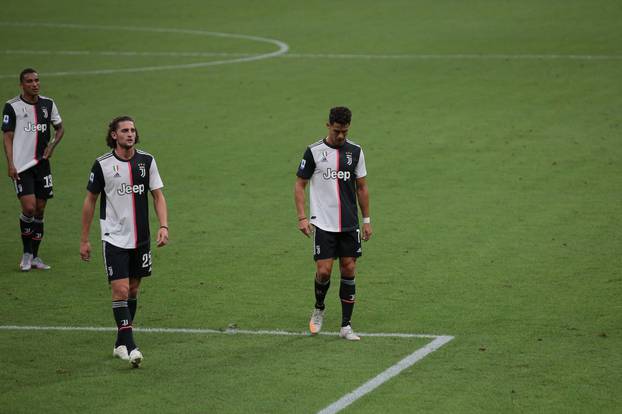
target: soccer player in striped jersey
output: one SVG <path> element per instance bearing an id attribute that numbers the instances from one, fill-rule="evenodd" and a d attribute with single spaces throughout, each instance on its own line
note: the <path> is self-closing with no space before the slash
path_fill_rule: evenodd
<path id="1" fill-rule="evenodd" d="M 331 108 L 327 125 L 328 136 L 308 146 L 299 165 L 294 191 L 299 230 L 308 237 L 313 234 L 314 258 L 316 263 L 315 286 L 315 307 L 310 320 L 309 327 L 311 334 L 317 334 L 322 328 L 325 307 L 324 300 L 330 285 L 330 280 L 334 259 L 339 258 L 339 263 L 341 276 L 339 294 L 342 306 L 342 318 L 340 336 L 348 340 L 357 340 L 361 339 L 352 331 L 351 320 L 355 299 L 355 277 L 356 259 L 362 255 L 361 239 L 367 241 L 372 234 L 369 206 L 369 198 L 364 154 L 360 146 L 346 138 L 348 133 L 351 121 L 351 111 L 345 107 Z M 309 219 L 305 213 L 305 188 L 310 180 L 310 212 Z M 363 217 L 363 227 L 359 227 L 357 200 Z"/>
<path id="2" fill-rule="evenodd" d="M 44 212 L 48 199 L 53 198 L 53 186 L 50 159 L 54 150 L 64 135 L 64 130 L 59 112 L 54 101 L 50 98 L 39 95 L 40 85 L 38 72 L 30 67 L 20 73 L 20 95 L 6 102 L 3 111 L 2 126 L 4 146 L 8 168 L 8 175 L 14 182 L 16 193 L 21 205 L 20 226 L 23 249 L 23 255 L 19 266 L 21 271 L 28 271 L 32 268 L 46 270 L 51 268 L 38 255 L 39 248 L 44 232 Z M 54 137 L 51 139 L 51 126 L 55 127 Z"/>
<path id="3" fill-rule="evenodd" d="M 95 209 L 97 198 L 101 193 L 100 210 L 100 223 L 104 263 L 112 293 L 112 305 L 113 313 L 118 329 L 117 338 L 113 351 L 113 356 L 129 361 L 133 367 L 138 367 L 143 360 L 143 356 L 134 342 L 132 329 L 137 307 L 137 298 L 142 278 L 152 275 L 152 257 L 150 247 L 150 234 L 148 212 L 148 193 L 151 193 L 156 214 L 160 224 L 157 234 L 156 243 L 159 248 L 168 243 L 167 205 L 162 190 L 163 184 L 159 174 L 155 159 L 152 155 L 135 148 L 140 138 L 133 119 L 128 116 L 121 116 L 112 120 L 109 126 L 106 141 L 112 151 L 100 156 L 93 165 L 87 186 L 87 193 L 82 210 L 82 231 L 80 245 L 80 255 L 83 260 L 89 261 L 91 257 L 91 247 L 89 241 L 89 232 Z"/>

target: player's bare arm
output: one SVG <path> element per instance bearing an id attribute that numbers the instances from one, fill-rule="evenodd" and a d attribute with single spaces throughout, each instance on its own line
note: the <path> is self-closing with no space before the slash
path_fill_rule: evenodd
<path id="1" fill-rule="evenodd" d="M 90 228 L 94 214 L 98 195 L 88 191 L 84 201 L 82 213 L 82 228 L 80 244 L 80 255 L 82 260 L 86 261 L 90 261 L 91 255 L 91 246 L 89 240 L 89 236 Z"/>
<path id="2" fill-rule="evenodd" d="M 160 224 L 160 226 L 158 230 L 156 242 L 158 247 L 162 247 L 168 243 L 168 217 L 167 206 L 165 198 L 163 193 L 160 189 L 156 189 L 151 192 L 153 199 L 154 204 L 154 208 Z"/>
<path id="3" fill-rule="evenodd" d="M 43 155 L 43 159 L 49 159 L 52 155 L 54 150 L 61 140 L 64 135 L 64 128 L 61 122 L 57 125 L 54 125 L 55 133 L 54 137 L 49 143 L 45 149 Z"/>
<path id="4" fill-rule="evenodd" d="M 8 171 L 8 175 L 11 179 L 15 180 L 19 179 L 18 173 L 13 161 L 13 147 L 14 131 L 7 131 L 3 132 L 3 136 L 4 148 L 7 161 Z"/>
<path id="5" fill-rule="evenodd" d="M 311 231 L 311 226 L 307 217 L 305 213 L 305 189 L 307 185 L 308 181 L 298 176 L 295 183 L 294 190 L 295 204 L 297 213 L 298 221 L 298 228 L 302 233 L 308 237 L 310 237 Z"/>
<path id="6" fill-rule="evenodd" d="M 356 182 L 357 186 L 357 197 L 363 218 L 370 218 L 369 203 L 369 195 L 368 188 L 365 177 L 357 178 Z M 362 235 L 362 239 L 366 241 L 369 240 L 372 234 L 372 230 L 371 223 L 367 223 L 363 222 Z"/>

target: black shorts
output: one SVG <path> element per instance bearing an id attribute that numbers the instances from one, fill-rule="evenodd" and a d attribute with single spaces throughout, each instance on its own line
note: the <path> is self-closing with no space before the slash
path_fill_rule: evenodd
<path id="1" fill-rule="evenodd" d="M 130 277 L 135 278 L 140 278 L 150 276 L 152 269 L 152 256 L 149 244 L 133 249 L 123 249 L 104 241 L 102 249 L 104 260 L 104 264 L 109 282 L 115 280 L 122 279 Z"/>
<path id="2" fill-rule="evenodd" d="M 314 260 L 342 257 L 352 257 L 359 258 L 362 254 L 362 248 L 360 234 L 360 229 L 346 232 L 328 232 L 314 226 L 313 238 L 314 250 Z"/>
<path id="3" fill-rule="evenodd" d="M 18 199 L 26 195 L 30 195 L 34 194 L 37 199 L 48 199 L 53 197 L 53 187 L 51 169 L 49 160 L 40 160 L 38 164 L 18 174 L 20 179 L 14 182 L 16 192 Z"/>

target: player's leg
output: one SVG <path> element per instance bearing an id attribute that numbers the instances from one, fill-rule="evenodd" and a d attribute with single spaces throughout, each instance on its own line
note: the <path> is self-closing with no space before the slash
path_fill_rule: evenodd
<path id="1" fill-rule="evenodd" d="M 339 294 L 342 307 L 342 318 L 340 336 L 349 340 L 356 340 L 361 339 L 353 333 L 351 326 L 351 320 L 356 297 L 356 285 L 355 281 L 356 267 L 356 260 L 361 254 L 360 231 L 355 231 L 340 234 L 338 249 L 340 256 L 339 264 L 341 277 Z"/>
<path id="2" fill-rule="evenodd" d="M 309 324 L 310 333 L 315 334 L 320 332 L 323 322 L 325 306 L 324 301 L 329 288 L 335 252 L 336 241 L 333 233 L 326 232 L 319 228 L 315 228 L 313 233 L 314 255 L 314 259 L 316 263 L 316 269 L 314 281 L 315 303 L 314 309 Z"/>
<path id="3" fill-rule="evenodd" d="M 29 271 L 32 265 L 33 253 L 32 238 L 33 234 L 34 218 L 36 207 L 36 200 L 34 194 L 23 194 L 30 190 L 27 183 L 15 185 L 18 190 L 18 194 L 21 207 L 21 211 L 19 219 L 23 251 L 22 259 L 20 263 L 20 269 L 23 271 Z M 20 189 L 22 194 L 20 196 Z"/>
<path id="4" fill-rule="evenodd" d="M 133 323 L 136 314 L 137 306 L 137 299 L 140 285 L 142 278 L 130 277 L 129 283 L 128 306 L 132 322 Z"/>
<path id="5" fill-rule="evenodd" d="M 355 273 L 356 259 L 353 257 L 341 257 L 339 261 L 341 278 L 339 294 L 342 306 L 342 321 L 341 326 L 344 327 L 350 324 L 355 301 L 356 286 L 355 285 Z"/>
<path id="6" fill-rule="evenodd" d="M 43 159 L 38 165 L 34 167 L 35 177 L 34 185 L 36 201 L 36 207 L 33 226 L 33 236 L 32 240 L 33 254 L 33 268 L 41 269 L 45 270 L 50 269 L 50 266 L 46 265 L 38 255 L 39 248 L 44 234 L 44 213 L 48 199 L 53 197 L 52 175 L 49 161 Z"/>
<path id="7" fill-rule="evenodd" d="M 45 264 L 38 254 L 40 244 L 42 240 L 44 232 L 44 213 L 47 201 L 47 199 L 36 198 L 36 206 L 33 224 L 32 246 L 33 256 L 33 260 L 32 264 L 33 268 L 44 270 L 47 270 L 51 268 L 49 265 Z"/>
<path id="8" fill-rule="evenodd" d="M 152 257 L 149 244 L 130 250 L 129 261 L 130 277 L 129 281 L 128 302 L 128 308 L 130 312 L 131 322 L 133 327 L 137 308 L 137 299 L 142 278 L 150 276 L 152 268 Z M 135 368 L 139 367 L 143 359 L 141 351 L 137 347 L 131 351 L 128 347 L 130 364 Z"/>
<path id="9" fill-rule="evenodd" d="M 129 294 L 129 250 L 116 247 L 107 242 L 103 242 L 103 249 L 104 263 L 111 289 L 113 314 L 117 327 L 117 336 L 113 352 L 113 356 L 118 357 L 125 360 L 129 360 L 129 353 L 136 348 L 133 337 L 132 325 L 132 321 L 127 301 Z"/>
<path id="10" fill-rule="evenodd" d="M 129 265 L 130 273 L 130 280 L 128 300 L 128 305 L 131 315 L 132 321 L 135 319 L 139 290 L 142 279 L 151 275 L 152 269 L 152 255 L 149 244 L 139 247 L 130 251 L 130 261 Z"/>
<path id="11" fill-rule="evenodd" d="M 132 326 L 134 325 L 134 321 L 136 313 L 137 305 L 137 299 L 141 278 L 134 277 L 130 277 L 129 282 L 128 302 L 128 307 L 130 314 Z M 131 365 L 135 368 L 138 368 L 142 362 L 143 358 L 142 352 L 136 347 L 128 353 L 128 357 Z"/>

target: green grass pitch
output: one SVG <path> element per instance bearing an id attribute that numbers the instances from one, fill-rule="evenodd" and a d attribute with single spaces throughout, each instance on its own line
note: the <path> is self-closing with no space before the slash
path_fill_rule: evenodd
<path id="1" fill-rule="evenodd" d="M 81 208 L 90 166 L 105 150 L 106 123 L 117 114 L 133 114 L 141 134 L 141 148 L 156 155 L 169 205 L 171 245 L 154 251 L 154 275 L 144 282 L 135 326 L 146 327 L 305 331 L 313 302 L 311 244 L 298 232 L 293 200 L 294 173 L 306 145 L 323 136 L 329 107 L 347 104 L 354 112 L 350 136 L 365 148 L 374 235 L 359 263 L 354 328 L 359 331 L 454 335 L 455 339 L 343 410 L 348 413 L 506 413 L 606 413 L 619 411 L 622 377 L 622 160 L 620 103 L 622 99 L 622 6 L 615 0 L 580 1 L 284 1 L 82 2 L 78 1 L 6 3 L 0 16 L 0 97 L 5 100 L 18 94 L 17 73 L 29 65 L 40 70 L 43 94 L 56 98 L 67 132 L 53 159 L 55 197 L 48 205 L 42 255 L 53 271 L 19 274 L 18 206 L 9 178 L 0 179 L 0 325 L 113 327 L 109 293 L 100 257 L 97 223 L 93 228 L 94 262 L 82 263 L 78 256 Z M 430 341 L 426 339 L 364 337 L 360 343 L 347 343 L 332 336 L 298 337 L 206 334 L 135 333 L 146 360 L 139 371 L 111 358 L 113 332 L 29 331 L 0 329 L 0 413 L 131 411 L 135 412 L 316 413 Z M 327 331 L 338 330 L 340 311 L 334 283 L 328 297 Z M 281 42 L 290 48 L 281 56 L 228 64 L 222 61 L 251 58 L 279 51 L 279 43 L 213 33 L 255 36 Z"/>

